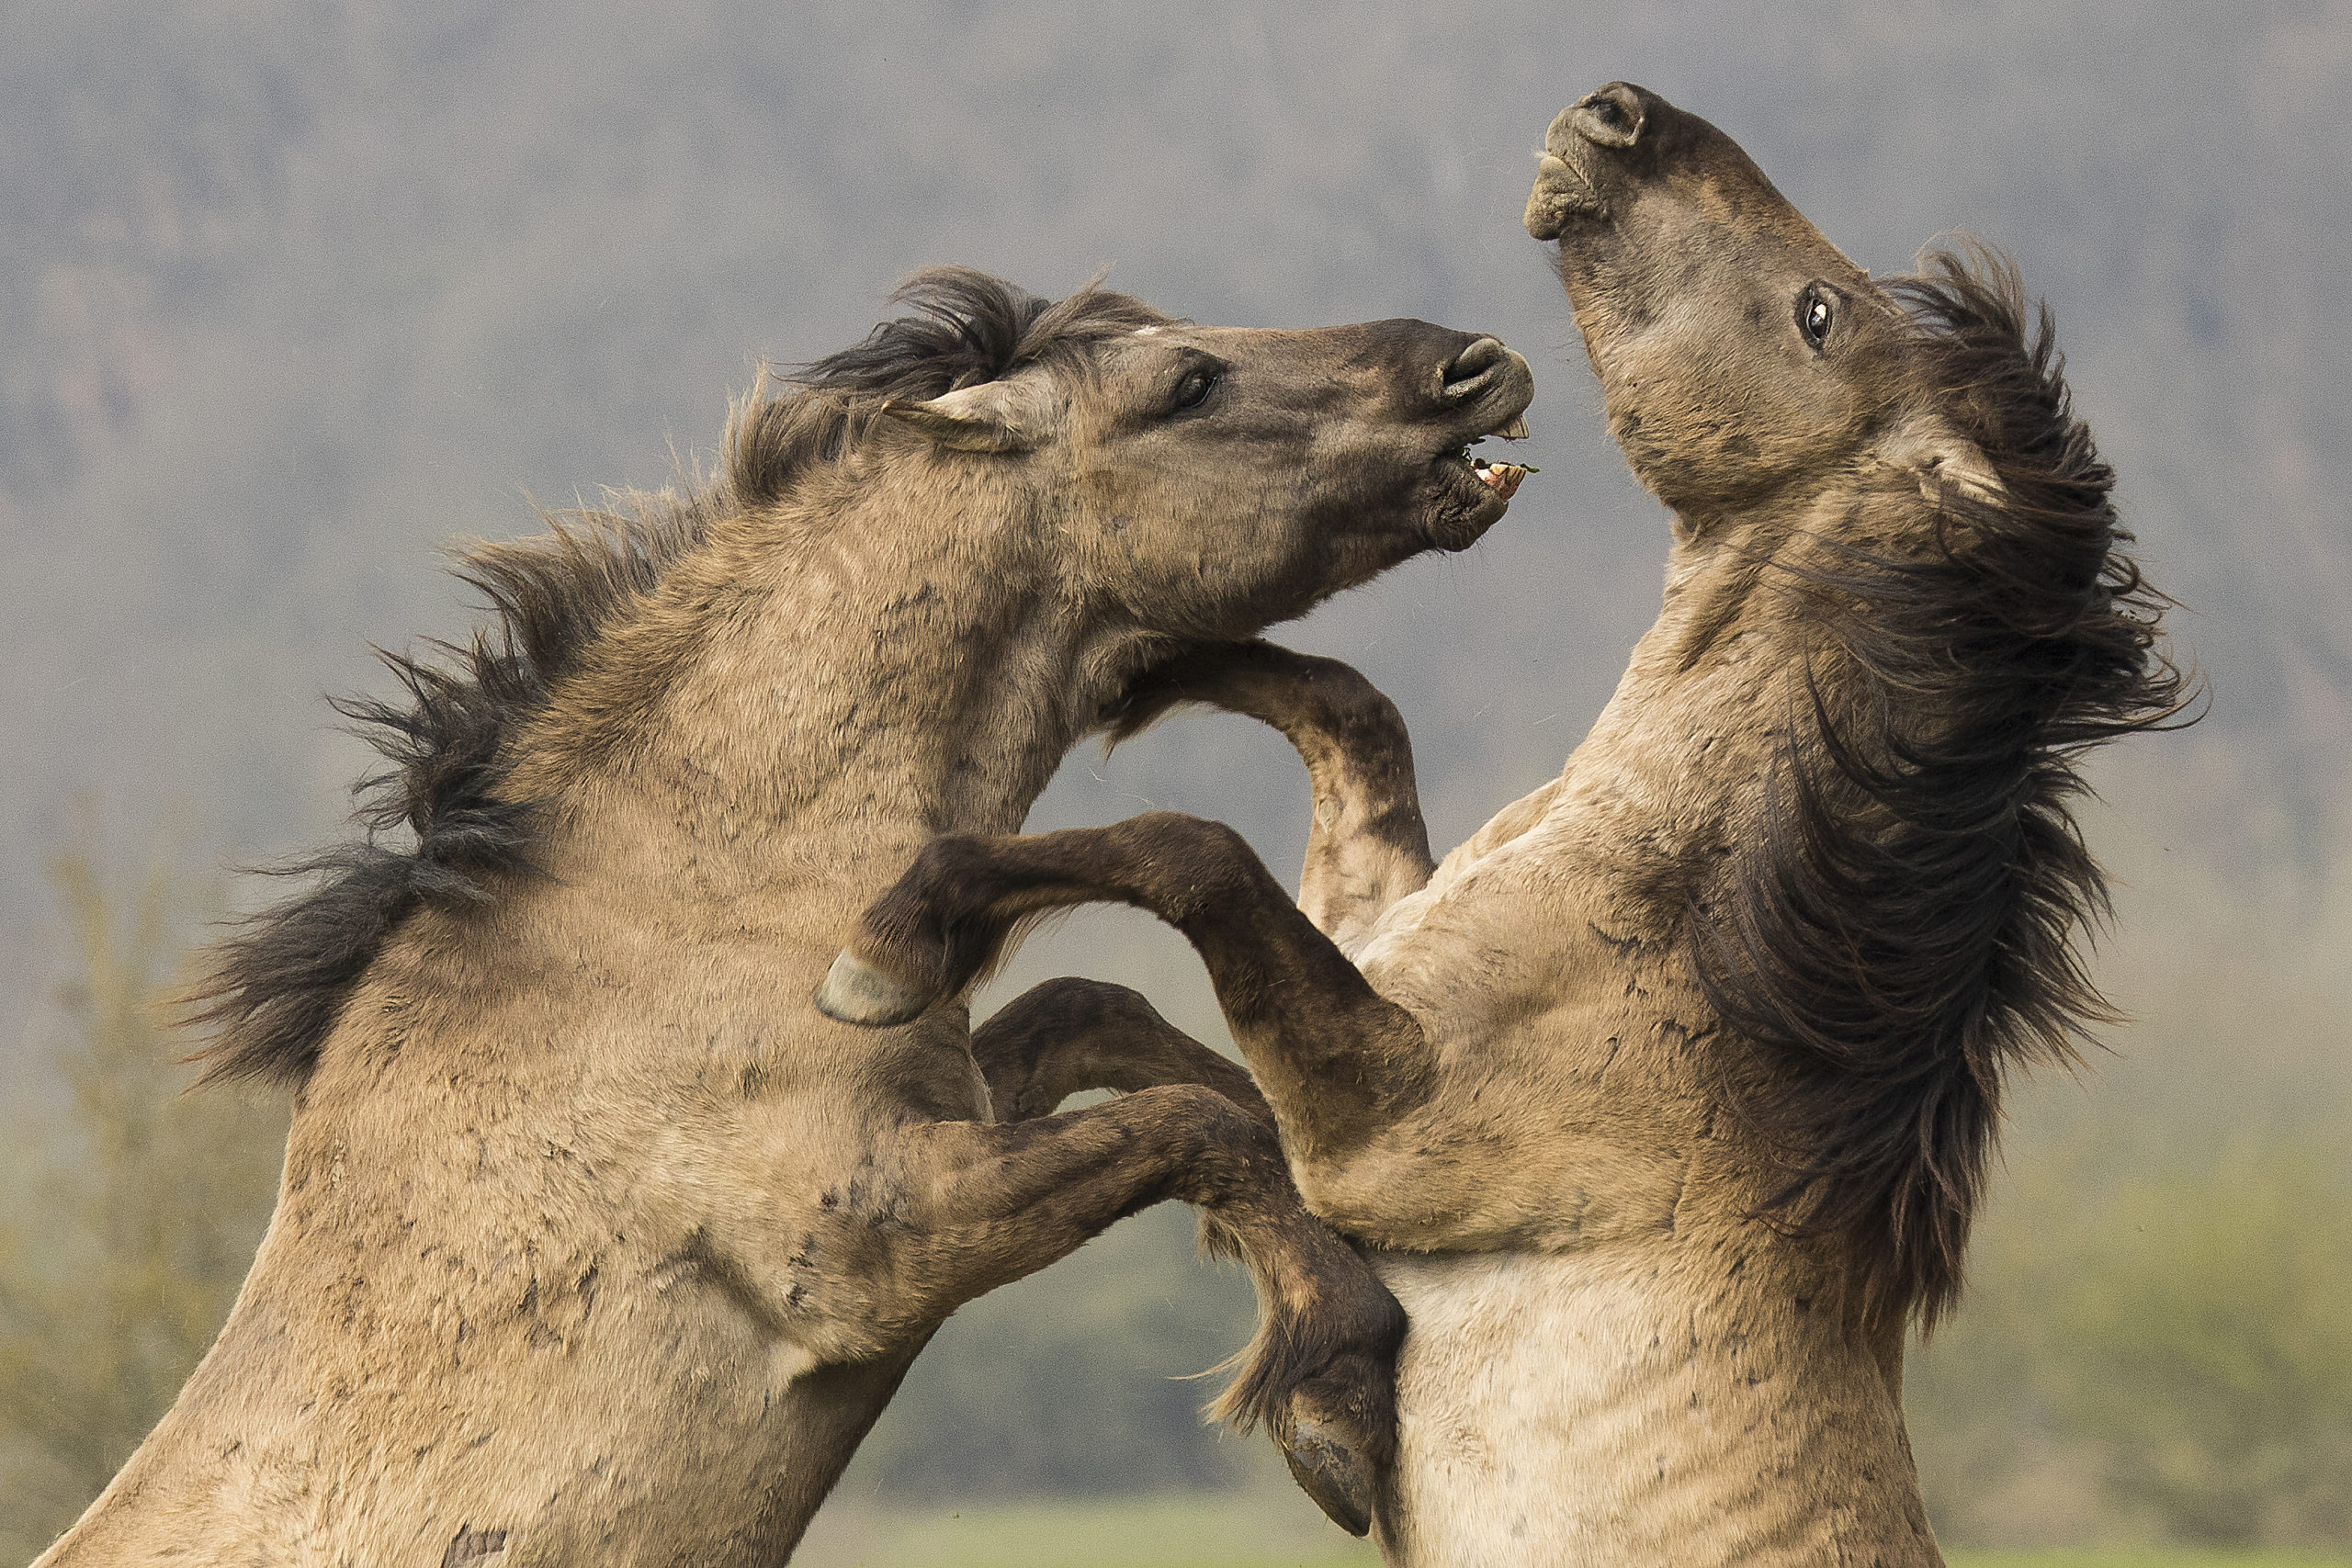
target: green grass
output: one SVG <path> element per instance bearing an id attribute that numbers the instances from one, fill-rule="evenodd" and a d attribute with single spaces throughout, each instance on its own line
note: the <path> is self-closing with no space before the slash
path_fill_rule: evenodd
<path id="1" fill-rule="evenodd" d="M 1377 1554 L 1333 1529 L 1301 1495 L 1255 1492 L 1008 1505 L 953 1505 L 935 1510 L 829 1505 L 794 1560 L 795 1568 L 1377 1568 Z"/>
<path id="2" fill-rule="evenodd" d="M 851 1502 L 830 1505 L 794 1559 L 796 1568 L 1376 1568 L 1377 1557 L 1366 1545 L 1346 1540 L 1296 1494 L 1253 1491 L 1235 1494 L 912 1508 Z M 1949 1553 L 1951 1568 L 2352 1568 L 2352 1558 L 2270 1553 L 2120 1549 Z"/>
<path id="3" fill-rule="evenodd" d="M 2352 1559 L 2264 1551 L 2227 1551 L 2144 1548 L 2139 1549 L 2017 1551 L 1992 1552 L 1947 1552 L 1951 1568 L 2343 1568 Z"/>

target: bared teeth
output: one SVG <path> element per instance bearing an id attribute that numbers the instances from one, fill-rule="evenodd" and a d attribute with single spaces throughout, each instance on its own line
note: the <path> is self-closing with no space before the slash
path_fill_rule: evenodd
<path id="1" fill-rule="evenodd" d="M 1516 416 L 1506 425 L 1493 433 L 1503 439 L 1517 440 L 1528 438 L 1531 433 L 1523 415 Z"/>
<path id="2" fill-rule="evenodd" d="M 1534 469 L 1521 464 L 1479 465 L 1476 477 L 1507 502 L 1513 496 L 1522 480 Z"/>

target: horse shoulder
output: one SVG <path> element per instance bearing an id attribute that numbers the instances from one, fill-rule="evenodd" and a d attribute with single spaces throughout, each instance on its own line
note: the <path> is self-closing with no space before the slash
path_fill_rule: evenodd
<path id="1" fill-rule="evenodd" d="M 1457 874 L 1393 907 L 1357 961 L 1375 988 L 1416 1017 L 1435 1048 L 1440 1074 L 1428 1097 L 1336 1167 L 1300 1175 L 1314 1206 L 1347 1231 L 1413 1249 L 1576 1247 L 1673 1227 L 1702 1125 L 1699 1097 L 1690 1092 L 1691 1031 L 1679 1021 L 1672 955 L 1618 931 L 1596 880 L 1580 875 L 1576 823 L 1556 813 L 1529 813 L 1533 818 L 1480 857 L 1459 856 Z"/>

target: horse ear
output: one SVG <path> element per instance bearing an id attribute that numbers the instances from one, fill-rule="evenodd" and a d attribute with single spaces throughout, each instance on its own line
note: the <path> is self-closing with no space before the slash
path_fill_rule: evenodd
<path id="1" fill-rule="evenodd" d="M 1001 453 L 1032 449 L 1045 437 L 1048 422 L 1043 389 L 1025 378 L 986 382 L 953 391 L 927 401 L 884 403 L 881 412 L 915 429 L 938 445 L 960 450 Z"/>
<path id="2" fill-rule="evenodd" d="M 1939 422 L 1913 422 L 1897 428 L 1880 447 L 1881 459 L 1913 475 L 1921 491 L 1930 502 L 1939 502 L 1951 492 L 1981 503 L 1997 504 L 2007 499 L 2007 489 L 1979 446 Z"/>

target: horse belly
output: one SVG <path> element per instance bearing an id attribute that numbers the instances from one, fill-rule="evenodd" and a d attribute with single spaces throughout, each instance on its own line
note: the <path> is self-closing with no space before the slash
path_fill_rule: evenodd
<path id="1" fill-rule="evenodd" d="M 1613 1339 L 1612 1322 L 1625 1310 L 1557 1258 L 1478 1253 L 1474 1255 L 1375 1255 L 1377 1269 L 1408 1311 L 1411 1325 L 1398 1365 L 1399 1450 L 1395 1495 L 1376 1524 L 1385 1560 L 1397 1565 L 1494 1565 L 1577 1561 L 1593 1554 L 1596 1517 L 1608 1512 L 1607 1499 L 1587 1491 L 1581 1453 L 1613 1403 L 1605 1381 L 1593 1375 L 1592 1342 Z"/>
<path id="2" fill-rule="evenodd" d="M 1395 1488 L 1375 1526 L 1386 1561 L 1402 1568 L 1526 1568 L 1535 1564 L 1799 1563 L 1845 1560 L 1934 1564 L 1896 1410 L 1869 1369 L 1800 1345 L 1770 1346 L 1743 1335 L 1735 1351 L 1706 1326 L 1724 1306 L 1678 1289 L 1637 1255 L 1503 1253 L 1374 1256 L 1379 1272 L 1407 1309 L 1411 1325 L 1398 1365 L 1399 1459 Z"/>

